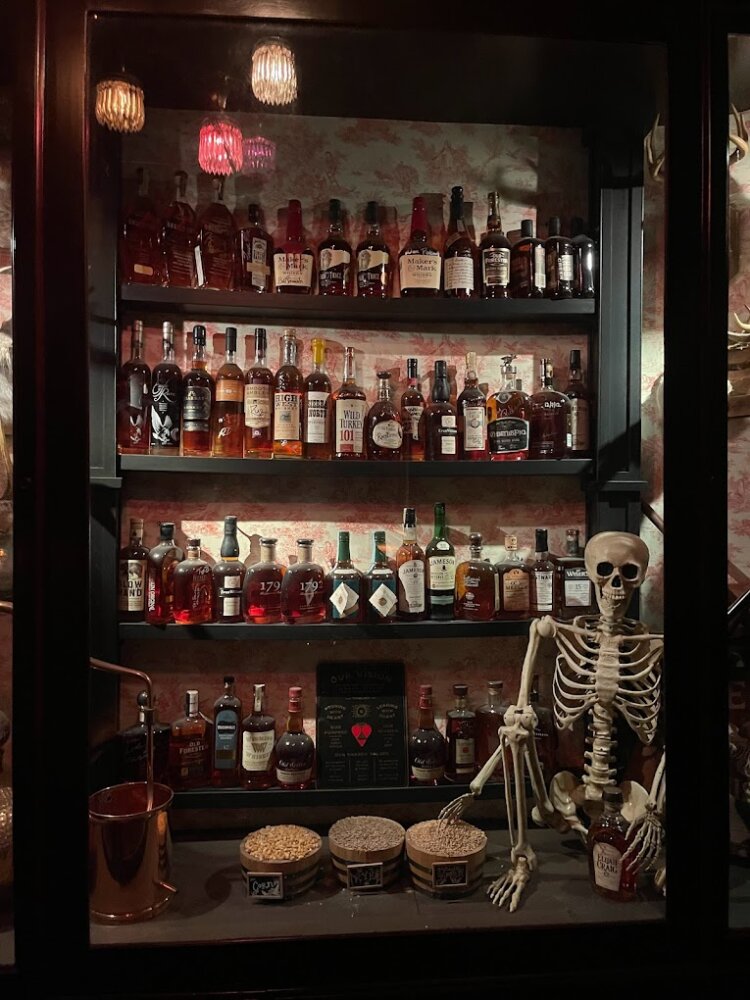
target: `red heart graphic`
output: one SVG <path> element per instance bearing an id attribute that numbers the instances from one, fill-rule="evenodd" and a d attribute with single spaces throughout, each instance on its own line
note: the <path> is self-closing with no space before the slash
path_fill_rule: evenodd
<path id="1" fill-rule="evenodd" d="M 366 723 L 362 724 L 356 724 L 351 727 L 351 731 L 355 739 L 361 747 L 364 747 L 372 732 L 372 728 L 369 724 Z"/>

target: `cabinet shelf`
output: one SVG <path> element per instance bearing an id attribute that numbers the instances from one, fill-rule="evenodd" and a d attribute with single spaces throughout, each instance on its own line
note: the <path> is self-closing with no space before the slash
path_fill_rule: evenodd
<path id="1" fill-rule="evenodd" d="M 446 803 L 469 791 L 468 782 L 435 786 L 415 786 L 284 790 L 280 789 L 250 790 L 239 788 L 199 788 L 175 793 L 174 808 L 195 809 L 236 809 L 263 806 L 267 808 L 313 806 L 334 806 L 397 804 Z M 492 782 L 485 786 L 484 796 L 490 798 L 492 790 L 502 788 L 502 783 Z"/>
<path id="2" fill-rule="evenodd" d="M 453 621 L 394 622 L 389 624 L 339 624 L 329 623 L 289 625 L 285 623 L 269 624 L 221 624 L 156 626 L 139 622 L 119 623 L 119 640 L 226 640 L 231 641 L 276 640 L 283 641 L 401 639 L 459 638 L 472 637 L 524 636 L 528 634 L 530 619 L 516 621 Z"/>

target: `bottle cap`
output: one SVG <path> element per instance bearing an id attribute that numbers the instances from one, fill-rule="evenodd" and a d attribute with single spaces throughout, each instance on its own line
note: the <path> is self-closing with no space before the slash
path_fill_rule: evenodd
<path id="1" fill-rule="evenodd" d="M 250 220 L 254 220 L 258 218 L 260 214 L 260 209 L 258 203 L 248 203 L 248 217 Z"/>
<path id="2" fill-rule="evenodd" d="M 237 327 L 227 327 L 225 331 L 225 348 L 226 352 L 235 352 L 237 344 Z"/>
<path id="3" fill-rule="evenodd" d="M 535 552 L 539 553 L 548 552 L 548 540 L 547 529 L 535 529 Z"/>
<path id="4" fill-rule="evenodd" d="M 365 215 L 365 221 L 369 224 L 375 224 L 378 220 L 378 205 L 377 201 L 368 201 L 366 206 Z"/>
<path id="5" fill-rule="evenodd" d="M 225 516 L 224 521 L 224 529 L 225 533 L 235 533 L 237 528 L 237 523 L 238 519 L 237 516 Z"/>
<path id="6" fill-rule="evenodd" d="M 468 685 L 464 684 L 453 684 L 453 693 L 458 697 L 466 697 L 468 693 Z"/>
<path id="7" fill-rule="evenodd" d="M 230 684 L 234 684 L 235 682 L 235 677 L 231 675 L 227 675 L 223 677 L 223 682 L 225 685 Z"/>
<path id="8" fill-rule="evenodd" d="M 422 684 L 419 688 L 420 697 L 423 696 L 432 696 L 432 684 Z"/>
<path id="9" fill-rule="evenodd" d="M 482 548 L 482 533 L 472 532 L 469 537 L 470 543 L 471 548 Z"/>
<path id="10" fill-rule="evenodd" d="M 302 691 L 302 688 L 299 686 L 291 686 L 289 689 L 289 695 L 290 699 L 300 700 Z"/>
<path id="11" fill-rule="evenodd" d="M 160 522 L 159 529 L 160 527 L 160 536 L 165 539 L 171 539 L 173 536 L 175 525 L 173 522 Z"/>
<path id="12" fill-rule="evenodd" d="M 492 680 L 487 682 L 488 688 L 496 692 L 502 691 L 504 686 L 504 682 L 500 680 Z"/>
<path id="13" fill-rule="evenodd" d="M 349 542 L 350 535 L 349 531 L 343 530 L 338 532 L 338 538 L 339 542 Z"/>
<path id="14" fill-rule="evenodd" d="M 169 321 L 164 321 L 162 325 L 162 340 L 167 341 L 171 344 L 173 340 L 174 332 L 174 328 L 173 324 Z"/>
<path id="15" fill-rule="evenodd" d="M 560 235 L 561 228 L 560 217 L 552 216 L 554 217 L 550 217 L 548 224 L 548 236 L 556 236 Z"/>
<path id="16" fill-rule="evenodd" d="M 612 785 L 613 786 L 607 786 L 603 791 L 602 797 L 604 802 L 620 805 L 623 803 L 623 798 L 621 790 L 617 787 Z"/>
<path id="17" fill-rule="evenodd" d="M 534 236 L 534 224 L 533 220 L 528 219 L 524 219 L 521 223 L 521 231 L 522 237 L 527 238 Z"/>
<path id="18" fill-rule="evenodd" d="M 447 378 L 447 362 L 444 360 L 436 360 L 434 366 L 435 379 L 442 379 Z"/>
<path id="19" fill-rule="evenodd" d="M 292 340 L 296 341 L 296 330 L 292 328 L 286 328 L 283 333 L 283 338 L 286 340 Z"/>
<path id="20" fill-rule="evenodd" d="M 412 507 L 405 507 L 403 510 L 403 523 L 404 527 L 416 527 L 416 510 Z"/>
<path id="21" fill-rule="evenodd" d="M 379 380 L 385 380 L 390 381 L 390 371 L 380 371 L 376 373 Z"/>
<path id="22" fill-rule="evenodd" d="M 278 540 L 275 538 L 264 537 L 260 539 L 260 545 L 276 545 Z"/>
<path id="23" fill-rule="evenodd" d="M 265 347 L 267 342 L 266 328 L 258 327 L 254 330 L 256 347 Z"/>
<path id="24" fill-rule="evenodd" d="M 191 538 L 187 540 L 187 544 L 188 548 L 195 548 L 199 549 L 201 545 L 201 538 Z"/>
<path id="25" fill-rule="evenodd" d="M 205 346 L 206 342 L 206 327 L 202 325 L 195 325 L 193 329 L 193 341 L 196 346 Z"/>
<path id="26" fill-rule="evenodd" d="M 574 349 L 570 351 L 569 364 L 570 368 L 581 368 L 581 351 L 578 349 Z"/>
<path id="27" fill-rule="evenodd" d="M 516 551 L 518 547 L 517 535 L 506 535 L 504 544 L 507 551 Z"/>
<path id="28" fill-rule="evenodd" d="M 413 210 L 425 209 L 426 205 L 425 200 L 423 196 L 415 196 L 413 199 Z"/>
<path id="29" fill-rule="evenodd" d="M 407 358 L 407 378 L 418 378 L 418 359 L 414 358 Z"/>

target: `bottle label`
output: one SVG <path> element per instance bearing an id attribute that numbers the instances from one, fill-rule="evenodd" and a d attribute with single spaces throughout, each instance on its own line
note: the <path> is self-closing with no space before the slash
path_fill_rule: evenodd
<path id="1" fill-rule="evenodd" d="M 221 602 L 221 617 L 227 618 L 240 616 L 241 611 L 241 597 L 237 594 L 222 594 L 220 598 Z"/>
<path id="2" fill-rule="evenodd" d="M 261 429 L 269 427 L 271 422 L 271 391 L 270 386 L 261 384 L 246 384 L 244 395 L 245 425 L 250 428 Z"/>
<path id="3" fill-rule="evenodd" d="M 455 415 L 443 415 L 438 430 L 438 434 L 440 441 L 440 453 L 455 455 L 457 450 L 456 447 L 457 436 L 456 419 Z"/>
<path id="4" fill-rule="evenodd" d="M 399 611 L 413 613 L 425 612 L 425 570 L 424 563 L 420 560 L 409 560 L 401 565 L 398 569 L 398 574 L 401 585 L 401 592 L 399 598 Z"/>
<path id="5" fill-rule="evenodd" d="M 196 278 L 198 287 L 202 287 L 205 283 L 205 274 L 203 264 L 202 250 L 200 245 L 196 244 L 194 248 L 194 255 L 196 267 Z"/>
<path id="6" fill-rule="evenodd" d="M 488 424 L 488 436 L 490 451 L 495 454 L 522 452 L 528 452 L 529 444 L 529 421 L 514 417 L 503 417 Z"/>
<path id="7" fill-rule="evenodd" d="M 499 572 L 495 569 L 493 573 L 494 583 L 494 610 L 496 614 L 499 611 L 500 607 L 499 576 Z"/>
<path id="8" fill-rule="evenodd" d="M 293 771 L 282 770 L 280 767 L 277 767 L 276 772 L 277 781 L 282 785 L 295 784 L 300 784 L 311 780 L 312 768 Z"/>
<path id="9" fill-rule="evenodd" d="M 139 274 L 146 276 L 151 276 L 154 274 L 154 270 L 152 266 L 141 264 L 136 262 L 133 266 L 134 273 Z"/>
<path id="10" fill-rule="evenodd" d="M 268 245 L 267 241 L 257 237 L 253 237 L 249 246 L 250 254 L 246 256 L 245 263 L 246 273 L 251 274 L 251 284 L 255 287 L 265 289 L 266 285 L 266 279 L 270 273 L 270 269 L 267 263 Z"/>
<path id="11" fill-rule="evenodd" d="M 312 285 L 313 263 L 313 258 L 311 254 L 292 253 L 277 253 L 274 257 L 274 282 L 276 287 L 301 287 L 310 289 Z"/>
<path id="12" fill-rule="evenodd" d="M 444 774 L 444 766 L 434 767 L 430 768 L 422 767 L 412 764 L 411 769 L 412 776 L 419 781 L 431 781 L 440 780 Z"/>
<path id="13" fill-rule="evenodd" d="M 274 439 L 278 441 L 288 440 L 293 441 L 301 441 L 300 428 L 300 407 L 301 395 L 297 393 L 275 392 L 274 397 Z"/>
<path id="14" fill-rule="evenodd" d="M 216 402 L 241 402 L 244 400 L 245 390 L 244 382 L 233 379 L 218 379 L 216 387 Z"/>
<path id="15" fill-rule="evenodd" d="M 359 579 L 352 579 L 348 581 L 342 580 L 334 590 L 329 599 L 333 607 L 332 618 L 336 620 L 348 618 L 359 613 Z"/>
<path id="16" fill-rule="evenodd" d="M 324 444 L 328 442 L 328 409 L 330 393 L 318 391 L 308 391 L 305 396 L 306 406 L 305 442 L 310 443 L 319 443 Z"/>
<path id="17" fill-rule="evenodd" d="M 395 607 L 397 603 L 397 598 L 394 592 L 395 583 L 389 586 L 385 583 L 381 583 L 369 598 L 369 602 L 379 616 L 383 618 L 393 617 L 395 614 Z"/>
<path id="18" fill-rule="evenodd" d="M 237 766 L 237 748 L 238 720 L 237 715 L 233 710 L 223 709 L 216 714 L 214 728 L 214 764 L 217 770 L 231 770 Z"/>
<path id="19" fill-rule="evenodd" d="M 620 888 L 622 869 L 622 854 L 617 848 L 610 844 L 600 842 L 594 844 L 592 852 L 595 882 L 597 886 L 617 892 Z"/>
<path id="20" fill-rule="evenodd" d="M 149 392 L 148 384 L 144 382 L 142 374 L 136 373 L 129 376 L 127 381 L 128 387 L 129 408 L 132 410 L 141 410 L 143 407 Z"/>
<path id="21" fill-rule="evenodd" d="M 384 420 L 374 426 L 372 433 L 373 443 L 378 447 L 397 450 L 401 447 L 403 439 L 403 432 L 402 425 L 395 420 Z"/>
<path id="22" fill-rule="evenodd" d="M 251 732 L 245 731 L 243 735 L 242 758 L 242 766 L 245 771 L 256 772 L 267 772 L 275 742 L 275 734 L 274 730 L 263 732 Z"/>
<path id="23" fill-rule="evenodd" d="M 211 401 L 211 389 L 206 387 L 190 386 L 185 389 L 183 419 L 183 428 L 185 432 L 208 432 L 210 427 Z"/>
<path id="24" fill-rule="evenodd" d="M 560 253 L 557 258 L 558 282 L 572 282 L 574 278 L 574 258 L 572 254 L 568 253 Z"/>
<path id="25" fill-rule="evenodd" d="M 452 604 L 455 583 L 456 559 L 454 555 L 431 555 L 429 559 L 429 591 L 449 591 L 447 595 L 430 595 L 431 604 Z"/>
<path id="26" fill-rule="evenodd" d="M 548 570 L 540 571 L 534 570 L 535 590 L 535 602 L 534 611 L 552 613 L 553 572 Z"/>
<path id="27" fill-rule="evenodd" d="M 326 248 L 320 252 L 319 263 L 320 270 L 319 277 L 320 288 L 325 289 L 333 285 L 348 285 L 351 259 L 351 254 L 347 250 Z"/>
<path id="28" fill-rule="evenodd" d="M 457 771 L 469 771 L 473 770 L 475 759 L 475 742 L 474 738 L 456 738 L 455 743 L 455 759 L 457 767 Z"/>
<path id="29" fill-rule="evenodd" d="M 335 450 L 337 454 L 349 454 L 362 455 L 364 451 L 363 434 L 367 404 L 365 400 L 351 399 L 337 399 L 336 404 L 335 419 L 336 433 Z"/>
<path id="30" fill-rule="evenodd" d="M 510 250 L 506 248 L 489 248 L 482 251 L 482 273 L 483 283 L 489 287 L 499 286 L 504 288 L 509 284 L 510 268 Z"/>
<path id="31" fill-rule="evenodd" d="M 420 405 L 408 405 L 404 409 L 409 418 L 409 425 L 407 433 L 409 433 L 413 441 L 419 441 L 419 427 L 421 418 L 424 411 L 424 407 Z"/>
<path id="32" fill-rule="evenodd" d="M 430 248 L 426 248 L 421 251 L 407 251 L 399 258 L 399 276 L 401 289 L 410 289 L 421 288 L 438 290 L 440 286 L 441 268 L 441 258 L 438 252 Z"/>
<path id="33" fill-rule="evenodd" d="M 484 451 L 486 438 L 486 412 L 484 406 L 464 406 L 463 416 L 464 432 L 464 442 L 463 446 L 465 451 Z"/>
<path id="34" fill-rule="evenodd" d="M 184 742 L 171 741 L 169 751 L 170 769 L 180 780 L 207 779 L 210 762 L 210 746 L 205 734 L 187 738 Z"/>
<path id="35" fill-rule="evenodd" d="M 180 438 L 180 386 L 176 379 L 169 378 L 163 382 L 157 381 L 158 376 L 155 371 L 155 379 L 152 388 L 151 427 L 151 445 L 160 448 L 179 448 Z"/>
<path id="36" fill-rule="evenodd" d="M 575 452 L 583 452 L 589 449 L 589 406 L 585 399 L 570 399 L 570 449 Z"/>
<path id="37" fill-rule="evenodd" d="M 118 610 L 124 612 L 143 612 L 145 605 L 146 560 L 129 560 L 120 560 L 119 567 L 119 593 Z"/>
<path id="38" fill-rule="evenodd" d="M 446 258 L 444 264 L 444 281 L 446 290 L 461 289 L 474 290 L 474 262 L 472 257 L 455 256 Z"/>
<path id="39" fill-rule="evenodd" d="M 585 567 L 569 567 L 564 570 L 563 590 L 564 594 L 564 606 L 582 608 L 592 606 L 592 585 L 586 573 Z"/>
<path id="40" fill-rule="evenodd" d="M 529 574 L 520 568 L 512 568 L 503 573 L 503 609 L 508 612 L 528 612 L 530 596 L 529 581 Z"/>
<path id="41" fill-rule="evenodd" d="M 387 288 L 387 280 L 389 260 L 389 254 L 381 250 L 371 249 L 365 249 L 359 252 L 357 259 L 357 280 L 358 288 L 363 290 L 375 287 L 382 289 Z"/>
<path id="42" fill-rule="evenodd" d="M 533 283 L 536 288 L 545 289 L 546 285 L 546 258 L 544 245 L 541 244 L 534 247 L 534 266 Z"/>

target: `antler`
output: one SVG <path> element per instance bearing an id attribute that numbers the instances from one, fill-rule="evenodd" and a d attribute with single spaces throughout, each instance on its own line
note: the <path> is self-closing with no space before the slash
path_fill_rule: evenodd
<path id="1" fill-rule="evenodd" d="M 651 128 L 647 133 L 644 139 L 644 144 L 650 175 L 654 181 L 660 181 L 664 179 L 660 176 L 666 159 L 666 152 L 662 151 L 659 155 L 654 152 L 654 144 L 656 133 L 660 123 L 660 115 L 658 112 Z"/>
<path id="2" fill-rule="evenodd" d="M 736 128 L 736 133 L 730 132 L 729 137 L 729 142 L 735 147 L 728 156 L 728 163 L 731 164 L 738 162 L 744 158 L 750 149 L 749 134 L 742 115 L 738 110 L 734 104 L 730 105 Z"/>
<path id="3" fill-rule="evenodd" d="M 750 338 L 750 322 L 743 322 L 735 311 L 733 314 L 736 324 L 745 332 L 741 333 L 732 331 L 728 331 L 728 338 L 743 341 Z M 747 312 L 750 313 L 750 308 L 745 303 L 744 307 Z"/>

